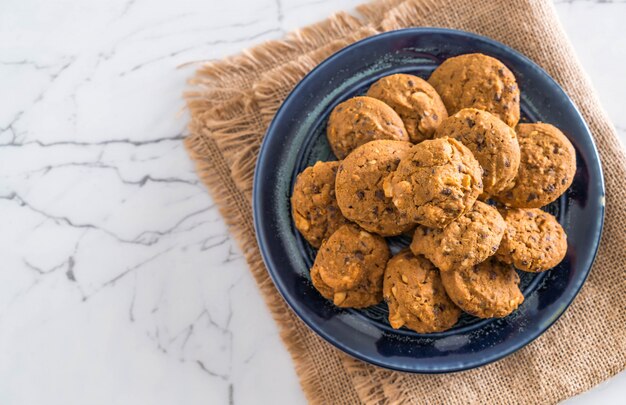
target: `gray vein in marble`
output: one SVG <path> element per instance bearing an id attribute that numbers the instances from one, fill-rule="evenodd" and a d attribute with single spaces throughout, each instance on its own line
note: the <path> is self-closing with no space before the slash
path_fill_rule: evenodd
<path id="1" fill-rule="evenodd" d="M 182 141 L 186 137 L 182 134 L 178 134 L 171 137 L 164 137 L 145 140 L 134 140 L 126 138 L 122 139 L 115 139 L 92 142 L 84 142 L 71 140 L 57 141 L 47 143 L 36 139 L 34 140 L 21 143 L 13 143 L 0 145 L 0 147 L 18 147 L 30 145 L 37 145 L 43 147 L 49 147 L 66 145 L 77 146 L 100 146 L 114 144 L 128 144 L 134 146 L 141 146 L 173 141 Z"/>
<path id="2" fill-rule="evenodd" d="M 116 166 L 104 164 L 97 161 L 95 162 L 71 162 L 54 165 L 49 165 L 42 168 L 24 172 L 28 174 L 43 172 L 41 173 L 46 174 L 54 170 L 69 167 L 86 167 L 96 169 L 112 170 L 123 184 L 132 185 L 143 187 L 149 182 L 160 183 L 179 183 L 197 186 L 200 184 L 199 180 L 189 180 L 173 177 L 164 178 L 154 177 L 148 174 L 144 175 L 138 180 L 129 180 L 124 178 L 121 173 L 119 168 Z"/>
<path id="3" fill-rule="evenodd" d="M 135 239 L 126 239 L 107 229 L 90 223 L 77 223 L 65 216 L 53 215 L 33 206 L 16 193 L 14 192 L 8 195 L 0 195 L 0 200 L 5 200 L 14 202 L 21 206 L 41 215 L 46 218 L 58 224 L 62 224 L 79 229 L 93 229 L 105 233 L 121 243 L 149 246 L 153 245 L 159 241 L 161 237 L 172 233 L 187 220 L 208 211 L 214 207 L 214 203 L 206 207 L 192 212 L 184 216 L 171 227 L 165 230 L 143 231 Z M 199 221 L 183 231 L 189 231 L 208 221 Z"/>
<path id="4" fill-rule="evenodd" d="M 141 69 L 147 66 L 166 59 L 171 58 L 189 51 L 209 46 L 228 44 L 235 44 L 243 42 L 248 42 L 257 39 L 274 32 L 281 32 L 282 30 L 278 28 L 274 28 L 265 30 L 250 36 L 236 38 L 234 39 L 225 39 L 206 41 L 199 44 L 186 47 L 169 53 L 169 54 L 151 59 L 136 65 L 127 70 L 120 72 L 118 76 L 122 77 Z"/>

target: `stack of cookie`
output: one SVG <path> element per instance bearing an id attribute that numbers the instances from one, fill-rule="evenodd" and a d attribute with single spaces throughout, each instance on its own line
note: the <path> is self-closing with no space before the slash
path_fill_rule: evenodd
<path id="1" fill-rule="evenodd" d="M 341 307 L 363 308 L 386 301 L 389 308 L 389 322 L 393 328 L 406 327 L 420 333 L 446 330 L 456 323 L 462 311 L 483 318 L 507 316 L 524 301 L 516 271 L 541 272 L 556 266 L 565 256 L 567 245 L 565 232 L 554 217 L 539 209 L 557 199 L 572 183 L 576 169 L 574 148 L 564 135 L 552 125 L 541 123 L 518 123 L 520 116 L 520 93 L 513 73 L 498 60 L 481 54 L 468 54 L 448 59 L 434 71 L 428 81 L 412 75 L 398 74 L 385 77 L 374 83 L 364 96 L 350 99 L 338 105 L 330 115 L 327 128 L 328 141 L 339 162 L 318 162 L 298 176 L 291 200 L 294 223 L 306 240 L 319 251 L 311 271 L 312 284 L 326 298 Z M 411 246 L 392 257 L 385 236 L 413 235 Z"/>

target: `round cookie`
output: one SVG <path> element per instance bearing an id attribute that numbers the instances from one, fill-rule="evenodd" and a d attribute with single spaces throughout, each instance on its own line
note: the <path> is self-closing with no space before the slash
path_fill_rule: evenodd
<path id="1" fill-rule="evenodd" d="M 495 116 L 487 112 L 471 108 L 461 110 L 444 121 L 436 132 L 435 137 L 450 137 L 457 140 L 470 149 L 484 171 L 482 177 L 485 197 L 500 193 L 509 186 L 517 174 L 520 161 L 520 150 L 516 135 L 513 129 Z"/>
<path id="2" fill-rule="evenodd" d="M 506 223 L 498 211 L 494 208 L 477 200 L 472 209 L 442 229 L 434 229 L 418 226 L 415 233 L 410 247 L 413 253 L 417 255 L 422 254 L 433 263 L 442 271 L 453 271 L 457 269 L 474 266 L 490 257 L 497 251 L 506 228 Z"/>
<path id="3" fill-rule="evenodd" d="M 546 205 L 554 201 L 566 191 L 572 183 L 576 170 L 576 154 L 573 146 L 561 131 L 552 125 L 543 123 L 535 123 L 531 124 L 520 124 L 516 128 L 521 155 L 520 165 L 517 176 L 508 189 L 495 197 L 507 206 L 519 208 L 538 208 Z"/>
<path id="4" fill-rule="evenodd" d="M 336 106 L 330 115 L 327 127 L 327 137 L 332 150 L 338 159 L 343 159 L 353 150 L 361 145 L 374 140 L 383 139 L 405 141 L 409 140 L 403 121 L 393 109 L 381 101 L 370 97 L 354 97 Z"/>
<path id="5" fill-rule="evenodd" d="M 504 263 L 512 264 L 520 270 L 531 272 L 540 272 L 553 268 L 564 259 L 567 249 L 567 237 L 563 229 L 554 216 L 539 209 L 510 209 L 502 212 L 507 226 L 499 248 L 496 253 L 496 257 Z"/>
<path id="6" fill-rule="evenodd" d="M 432 138 L 435 130 L 448 115 L 445 107 L 440 97 L 432 86 L 424 80 L 416 76 L 405 74 L 394 74 L 380 79 L 372 85 L 368 91 L 367 96 L 381 100 L 395 110 L 403 121 L 411 141 L 417 143 Z"/>
<path id="7" fill-rule="evenodd" d="M 352 224 L 348 224 L 341 227 L 322 244 L 310 273 L 313 285 L 325 298 L 331 300 L 336 306 L 345 307 L 362 308 L 377 304 L 382 301 L 383 273 L 390 254 L 387 244 L 383 238 L 369 233 Z"/>
<path id="8" fill-rule="evenodd" d="M 377 233 L 383 236 L 389 236 L 398 235 L 413 228 L 412 220 L 397 210 L 390 199 L 385 196 L 382 186 L 383 179 L 398 166 L 399 161 L 411 150 L 411 144 L 407 142 L 384 140 L 380 140 L 367 143 L 357 148 L 342 161 L 338 170 L 335 187 L 338 205 L 346 218 L 355 222 L 368 231 Z"/>
<path id="9" fill-rule="evenodd" d="M 406 248 L 393 257 L 388 263 L 384 274 L 383 295 L 389 307 L 389 324 L 396 329 L 404 326 L 418 333 L 429 333 L 447 330 L 457 322 L 461 312 L 448 297 L 442 284 L 439 272 L 434 265 L 422 256 L 415 256 Z"/>
<path id="10" fill-rule="evenodd" d="M 492 258 L 473 267 L 459 269 L 441 273 L 442 281 L 447 293 L 454 303 L 467 313 L 480 318 L 505 317 L 513 311 L 524 301 L 524 297 L 519 288 L 520 277 L 512 266 L 501 263 Z"/>
<path id="11" fill-rule="evenodd" d="M 514 75 L 503 63 L 496 59 L 479 53 L 461 55 L 450 58 L 443 62 L 431 75 L 428 81 L 440 95 L 446 107 L 449 114 L 454 114 L 464 108 L 474 108 L 487 111 L 497 116 L 508 125 L 513 127 L 518 123 L 520 116 L 520 92 Z"/>
<path id="12" fill-rule="evenodd" d="M 335 180 L 339 162 L 324 162 L 318 161 L 315 165 L 306 169 L 297 177 L 291 199 L 292 215 L 296 227 L 306 240 L 315 248 L 319 248 L 323 241 L 329 237 L 341 226 L 348 222 L 339 209 L 335 195 Z"/>
<path id="13" fill-rule="evenodd" d="M 386 178 L 383 185 L 386 196 L 391 198 L 398 211 L 407 215 L 410 220 L 425 226 L 435 228 L 442 228 L 472 208 L 477 198 L 482 192 L 481 168 L 469 149 L 453 138 L 440 138 L 432 140 L 428 140 L 414 146 L 411 150 L 400 162 L 396 171 Z"/>

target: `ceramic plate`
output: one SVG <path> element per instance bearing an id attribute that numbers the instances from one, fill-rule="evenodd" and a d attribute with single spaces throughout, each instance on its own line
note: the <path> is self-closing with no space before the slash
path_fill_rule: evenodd
<path id="1" fill-rule="evenodd" d="M 294 311 L 309 327 L 334 346 L 359 359 L 384 367 L 407 372 L 434 373 L 459 371 L 487 364 L 510 354 L 532 341 L 549 328 L 569 306 L 587 277 L 599 245 L 604 213 L 604 187 L 598 154 L 588 128 L 572 101 L 548 74 L 526 57 L 496 41 L 465 32 L 444 29 L 416 28 L 385 33 L 363 40 L 344 49 L 324 61 L 298 84 L 280 108 L 268 130 L 261 148 L 255 173 L 253 203 L 255 224 L 259 244 L 266 266 L 277 288 Z M 572 185 L 566 194 L 546 208 L 559 219 L 568 236 L 567 256 L 556 268 L 540 274 L 520 273 L 525 301 L 518 310 L 506 318 L 484 320 L 464 315 L 456 326 L 442 333 L 419 334 L 406 329 L 394 330 L 388 324 L 385 303 L 363 310 L 341 309 L 332 305 L 316 291 L 310 281 L 309 270 L 316 254 L 295 229 L 290 213 L 290 196 L 296 175 L 319 160 L 335 160 L 326 141 L 325 130 L 328 115 L 337 104 L 353 96 L 363 94 L 372 83 L 383 76 L 399 72 L 414 74 L 427 79 L 434 68 L 449 57 L 478 51 L 501 60 L 516 76 L 521 92 L 522 121 L 551 123 L 562 129 L 577 151 L 577 171 Z M 397 237 L 391 243 L 393 252 L 408 242 Z"/>

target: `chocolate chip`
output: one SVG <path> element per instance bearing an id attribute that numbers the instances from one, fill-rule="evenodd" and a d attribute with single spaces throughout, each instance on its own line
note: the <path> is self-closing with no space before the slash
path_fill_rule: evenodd
<path id="1" fill-rule="evenodd" d="M 362 200 L 363 199 L 365 195 L 363 191 L 362 190 L 358 190 L 356 193 L 357 198 L 360 200 Z"/>
<path id="2" fill-rule="evenodd" d="M 452 194 L 452 193 L 451 189 L 447 188 L 445 188 L 441 190 L 441 194 L 444 195 L 448 196 Z"/>
<path id="3" fill-rule="evenodd" d="M 460 165 L 457 166 L 458 172 L 462 172 L 462 165 L 458 164 Z"/>
<path id="4" fill-rule="evenodd" d="M 375 198 L 382 201 L 385 199 L 384 191 L 379 189 L 375 191 Z"/>
<path id="5" fill-rule="evenodd" d="M 469 128 L 473 128 L 475 125 L 475 121 L 469 118 L 466 118 L 467 126 L 468 124 Z"/>
<path id="6" fill-rule="evenodd" d="M 504 75 L 504 70 L 503 68 L 499 68 L 497 71 L 499 75 L 503 77 Z"/>
<path id="7" fill-rule="evenodd" d="M 319 192 L 321 191 L 318 185 L 312 185 L 311 187 L 311 191 L 315 194 L 321 193 Z"/>
<path id="8" fill-rule="evenodd" d="M 432 119 L 435 121 L 437 121 L 439 117 L 438 116 L 437 114 L 432 114 Z"/>
<path id="9" fill-rule="evenodd" d="M 562 185 L 565 185 L 567 181 L 567 177 L 566 177 L 562 179 L 561 182 Z"/>
<path id="10" fill-rule="evenodd" d="M 510 168 L 510 162 L 508 158 L 505 158 L 504 161 L 504 166 L 508 168 L 509 166 Z"/>
<path id="11" fill-rule="evenodd" d="M 489 274 L 489 279 L 491 280 L 495 280 L 497 278 L 497 274 L 493 271 L 490 271 Z"/>
<path id="12" fill-rule="evenodd" d="M 533 200 L 537 199 L 537 194 L 533 193 L 531 193 L 528 195 L 527 202 L 533 201 Z"/>
<path id="13" fill-rule="evenodd" d="M 384 211 L 387 213 L 392 214 L 394 211 L 395 210 L 391 207 L 386 207 Z"/>
<path id="14" fill-rule="evenodd" d="M 364 255 L 362 251 L 358 250 L 354 252 L 354 254 L 355 258 L 361 261 L 365 260 L 364 259 Z"/>
<path id="15" fill-rule="evenodd" d="M 391 124 L 391 122 L 389 121 L 385 121 L 385 124 L 388 126 L 392 125 Z"/>
<path id="16" fill-rule="evenodd" d="M 414 81 L 410 80 L 409 79 L 407 83 L 409 87 L 414 87 L 415 84 Z"/>
<path id="17" fill-rule="evenodd" d="M 545 191 L 549 193 L 553 193 L 555 190 L 555 185 L 551 184 L 550 184 L 546 187 Z"/>
<path id="18" fill-rule="evenodd" d="M 554 146 L 553 151 L 554 154 L 558 154 L 560 150 L 561 149 L 557 146 Z"/>
<path id="19" fill-rule="evenodd" d="M 501 99 L 501 93 L 496 93 L 494 97 L 494 101 L 499 102 Z"/>
<path id="20" fill-rule="evenodd" d="M 343 106 L 338 106 L 340 107 L 337 107 L 336 111 L 339 112 L 343 111 Z"/>
<path id="21" fill-rule="evenodd" d="M 379 208 L 376 206 L 375 205 L 372 209 L 372 214 L 376 216 L 379 214 Z"/>

